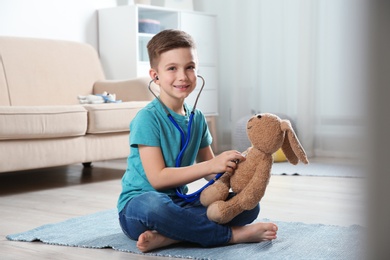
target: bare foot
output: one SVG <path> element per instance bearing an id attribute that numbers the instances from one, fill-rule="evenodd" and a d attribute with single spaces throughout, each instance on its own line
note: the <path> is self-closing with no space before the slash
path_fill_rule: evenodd
<path id="1" fill-rule="evenodd" d="M 163 247 L 176 243 L 180 242 L 179 241 L 168 238 L 160 234 L 156 231 L 146 231 L 143 233 L 138 237 L 137 246 L 140 251 L 145 253 L 146 252 L 151 251 L 151 250 Z"/>
<path id="2" fill-rule="evenodd" d="M 255 223 L 250 225 L 239 227 L 232 227 L 232 237 L 229 243 L 231 244 L 244 243 L 249 243 L 267 241 L 272 240 L 277 238 L 277 234 L 278 226 L 273 223 Z"/>

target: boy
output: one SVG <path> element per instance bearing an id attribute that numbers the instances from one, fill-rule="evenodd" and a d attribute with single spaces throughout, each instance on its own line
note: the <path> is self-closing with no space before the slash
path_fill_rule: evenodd
<path id="1" fill-rule="evenodd" d="M 160 88 L 159 100 L 155 99 L 139 112 L 130 125 L 130 152 L 127 169 L 122 179 L 122 192 L 118 201 L 119 220 L 123 231 L 128 237 L 137 241 L 137 246 L 142 253 L 183 241 L 196 243 L 205 247 L 236 243 L 255 242 L 276 239 L 277 226 L 272 223 L 258 223 L 247 225 L 256 219 L 260 210 L 258 206 L 251 210 L 244 212 L 225 225 L 220 225 L 209 220 L 206 215 L 206 208 L 201 205 L 199 201 L 187 202 L 175 195 L 175 187 L 181 187 L 187 190 L 185 185 L 201 178 L 212 179 L 217 173 L 224 172 L 233 173 L 236 167 L 235 160 L 246 160 L 238 151 L 226 151 L 215 157 L 210 146 L 212 141 L 205 118 L 201 111 L 195 109 L 191 133 L 191 139 L 183 156 L 180 167 L 175 167 L 175 161 L 180 151 L 181 141 L 181 134 L 167 116 L 164 109 L 164 105 L 186 136 L 186 134 L 191 108 L 184 101 L 196 87 L 198 60 L 194 41 L 191 36 L 181 30 L 164 30 L 153 37 L 147 45 L 151 68 L 149 72 L 151 77 Z"/>

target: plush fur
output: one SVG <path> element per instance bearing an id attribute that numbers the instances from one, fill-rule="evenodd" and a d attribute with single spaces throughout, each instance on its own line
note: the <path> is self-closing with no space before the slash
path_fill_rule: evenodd
<path id="1" fill-rule="evenodd" d="M 246 160 L 238 164 L 233 175 L 226 173 L 212 185 L 207 188 L 201 193 L 200 200 L 202 204 L 207 207 L 207 215 L 209 219 L 218 223 L 223 224 L 227 223 L 243 211 L 253 209 L 260 201 L 264 195 L 270 178 L 273 161 L 272 154 L 281 148 L 289 162 L 295 165 L 300 161 L 307 164 L 308 160 L 305 151 L 298 140 L 289 120 L 282 120 L 275 115 L 267 113 L 256 115 L 249 119 L 247 125 L 247 134 L 253 146 L 242 154 L 246 155 Z M 226 201 L 230 188 L 237 195 Z"/>

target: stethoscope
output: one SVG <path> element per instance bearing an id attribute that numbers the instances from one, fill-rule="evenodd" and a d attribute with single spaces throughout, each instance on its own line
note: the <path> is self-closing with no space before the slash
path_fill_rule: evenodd
<path id="1" fill-rule="evenodd" d="M 179 154 L 176 159 L 175 163 L 175 167 L 180 167 L 184 153 L 188 146 L 191 136 L 191 129 L 196 107 L 199 97 L 205 85 L 205 81 L 203 77 L 197 74 L 197 77 L 201 78 L 203 82 L 200 90 L 198 94 L 194 103 L 193 108 L 190 115 L 187 130 L 187 134 L 186 136 L 183 130 L 174 119 L 166 106 L 161 100 L 153 91 L 151 88 L 151 83 L 155 81 L 155 79 L 151 80 L 148 85 L 148 89 L 159 102 L 162 106 L 167 116 L 172 123 L 175 127 L 180 133 L 181 137 L 181 148 Z M 219 172 L 214 178 L 201 188 L 193 193 L 189 194 L 183 194 L 181 187 L 177 187 L 175 190 L 177 196 L 184 199 L 188 202 L 192 202 L 199 199 L 201 192 L 206 188 L 214 183 L 218 179 L 224 174 Z"/>

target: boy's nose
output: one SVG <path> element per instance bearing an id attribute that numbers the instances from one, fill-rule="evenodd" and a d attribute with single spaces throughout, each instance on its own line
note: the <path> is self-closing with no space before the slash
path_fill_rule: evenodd
<path id="1" fill-rule="evenodd" d="M 188 76 L 186 72 L 181 70 L 180 70 L 177 75 L 178 79 L 181 80 L 187 80 L 188 78 Z"/>

